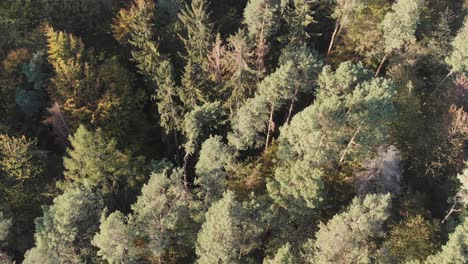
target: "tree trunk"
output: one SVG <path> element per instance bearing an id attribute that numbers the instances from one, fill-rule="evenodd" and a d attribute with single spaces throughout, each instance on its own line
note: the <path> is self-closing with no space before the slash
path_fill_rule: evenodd
<path id="1" fill-rule="evenodd" d="M 265 145 L 265 152 L 267 151 L 270 139 L 271 131 L 271 130 L 273 126 L 273 118 L 274 108 L 274 104 L 272 104 L 271 107 L 269 120 L 267 134 Z"/>
<path id="2" fill-rule="evenodd" d="M 175 150 L 176 160 L 179 166 L 180 166 L 179 148 L 177 133 L 177 130 L 175 129 L 174 128 L 173 132 L 175 143 L 174 141 L 175 145 Z"/>
<path id="3" fill-rule="evenodd" d="M 435 93 L 446 80 L 448 78 L 452 75 L 454 71 L 452 69 L 439 84 L 434 90 L 431 94 L 432 96 Z"/>
<path id="4" fill-rule="evenodd" d="M 184 186 L 187 191 L 188 189 L 188 179 L 187 166 L 188 160 L 190 156 L 191 155 L 187 152 L 184 157 L 183 171 L 184 175 L 183 174 L 184 180 Z"/>
<path id="5" fill-rule="evenodd" d="M 362 122 L 361 123 L 356 130 L 353 135 L 351 139 L 343 153 L 340 158 L 338 165 L 340 165 L 344 160 L 346 156 L 348 151 L 351 147 L 354 142 L 355 137 L 356 137 L 359 132 L 361 128 Z"/>
<path id="6" fill-rule="evenodd" d="M 375 76 L 376 78 L 379 74 L 383 65 L 387 59 L 388 55 L 385 55 L 382 60 L 375 74 Z"/>
<path id="7" fill-rule="evenodd" d="M 286 122 L 286 124 L 289 124 L 294 106 L 296 99 L 297 101 L 298 89 L 299 91 L 298 86 L 295 90 L 295 92 L 293 98 L 292 98 L 288 114 Z"/>
<path id="8" fill-rule="evenodd" d="M 333 33 L 331 39 L 327 53 L 327 58 L 330 55 L 335 39 L 336 38 L 338 34 L 337 34 L 339 30 L 339 22 L 337 21 L 335 25 L 335 28 Z"/>

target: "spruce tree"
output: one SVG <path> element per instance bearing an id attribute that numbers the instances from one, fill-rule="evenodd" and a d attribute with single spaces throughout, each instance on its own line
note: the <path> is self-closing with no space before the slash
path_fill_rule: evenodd
<path id="1" fill-rule="evenodd" d="M 210 14 L 208 10 L 208 2 L 205 0 L 192 0 L 190 5 L 186 5 L 179 15 L 179 19 L 184 29 L 183 33 L 178 35 L 184 44 L 186 53 L 184 56 L 187 62 L 202 66 L 205 61 L 214 39 L 213 30 L 213 25 L 210 21 Z"/>
<path id="2" fill-rule="evenodd" d="M 117 143 L 114 139 L 109 140 L 100 128 L 95 131 L 88 131 L 84 126 L 80 126 L 74 135 L 70 136 L 71 147 L 67 151 L 67 155 L 64 159 L 64 167 L 65 185 L 76 185 L 85 187 L 94 190 L 101 190 L 107 194 L 119 191 L 122 184 L 127 187 L 135 186 L 140 176 L 138 172 L 133 170 L 131 157 L 121 152 L 117 148 Z"/>
<path id="3" fill-rule="evenodd" d="M 248 43 L 247 38 L 242 30 L 233 35 L 228 38 L 228 49 L 226 52 L 224 60 L 225 70 L 227 73 L 226 88 L 228 91 L 229 97 L 227 101 L 227 104 L 232 113 L 235 113 L 244 102 L 248 98 L 255 92 L 255 83 L 257 79 L 257 73 L 254 69 L 254 55 Z"/>

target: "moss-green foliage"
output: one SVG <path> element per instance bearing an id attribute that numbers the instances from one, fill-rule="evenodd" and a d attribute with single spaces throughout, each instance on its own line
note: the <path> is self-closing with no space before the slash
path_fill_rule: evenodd
<path id="1" fill-rule="evenodd" d="M 104 194 L 113 193 L 117 193 L 128 188 L 135 187 L 142 176 L 139 168 L 135 169 L 132 164 L 134 161 L 131 156 L 118 150 L 117 143 L 114 139 L 108 139 L 104 134 L 102 130 L 91 131 L 87 130 L 84 126 L 80 126 L 75 133 L 69 139 L 71 144 L 71 148 L 67 150 L 67 155 L 64 159 L 64 171 L 65 181 L 64 188 L 68 185 L 78 185 L 93 190 L 101 190 Z"/>
<path id="2" fill-rule="evenodd" d="M 172 171 L 169 166 L 160 171 L 152 173 L 148 183 L 143 186 L 141 194 L 132 208 L 132 213 L 126 217 L 118 211 L 101 218 L 100 232 L 94 236 L 93 244 L 99 248 L 98 255 L 111 263 L 119 263 L 123 261 L 134 262 L 157 260 L 165 260 L 171 251 L 176 252 L 176 257 L 182 258 L 190 255 L 194 236 L 191 232 L 193 227 L 189 213 L 189 203 L 191 196 L 184 188 L 181 181 L 181 172 L 177 170 Z"/>
<path id="3" fill-rule="evenodd" d="M 305 256 L 305 261 L 309 263 L 371 263 L 372 254 L 375 254 L 375 238 L 384 235 L 383 223 L 389 217 L 390 195 L 368 195 L 364 198 L 354 198 L 350 206 L 345 211 L 334 216 L 330 221 L 325 224 L 321 223 L 319 229 L 315 235 L 315 240 L 308 241 L 304 246 Z"/>
<path id="4" fill-rule="evenodd" d="M 465 235 L 467 208 L 466 157 L 468 143 L 467 56 L 467 2 L 456 0 L 15 0 L 1 0 L 0 5 L 0 229 L 0 262 L 28 263 L 319 263 L 467 263 Z"/>
<path id="5" fill-rule="evenodd" d="M 465 219 L 455 228 L 454 232 L 449 235 L 449 238 L 446 244 L 442 246 L 441 250 L 437 253 L 435 255 L 429 256 L 425 263 L 432 264 L 439 263 L 443 263 L 458 264 L 465 263 L 468 258 L 467 247 L 468 249 L 468 236 L 467 238 L 468 230 L 468 225 L 466 219 Z"/>
<path id="6" fill-rule="evenodd" d="M 446 63 L 450 66 L 452 71 L 466 74 L 468 71 L 468 63 L 467 65 L 468 57 L 467 51 L 468 49 L 468 20 L 465 20 L 462 28 L 461 28 L 451 44 L 452 48 L 452 52 L 446 59 Z"/>
<path id="7" fill-rule="evenodd" d="M 34 263 L 38 259 L 48 260 L 46 263 L 63 262 L 76 263 L 88 261 L 92 258 L 95 253 L 91 245 L 91 237 L 97 231 L 99 220 L 103 207 L 103 203 L 100 197 L 94 193 L 76 188 L 69 189 L 63 194 L 54 199 L 53 205 L 49 206 L 43 206 L 43 216 L 36 219 L 35 247 L 26 253 L 25 259 L 25 263 Z"/>
<path id="8" fill-rule="evenodd" d="M 425 260 L 430 255 L 434 253 L 437 247 L 437 234 L 439 230 L 439 225 L 435 222 L 432 223 L 420 215 L 416 215 L 414 216 L 410 216 L 398 224 L 393 226 L 389 232 L 389 236 L 382 248 L 384 256 L 390 263 L 404 263 L 410 260 Z"/>

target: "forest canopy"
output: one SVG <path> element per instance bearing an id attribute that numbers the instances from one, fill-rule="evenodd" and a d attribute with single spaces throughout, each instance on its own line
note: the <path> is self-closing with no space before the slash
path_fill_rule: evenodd
<path id="1" fill-rule="evenodd" d="M 284 264 L 303 263 L 468 264 L 468 0 L 1 0 L 0 11 L 0 263 L 50 264 L 65 263 L 115 263 Z"/>

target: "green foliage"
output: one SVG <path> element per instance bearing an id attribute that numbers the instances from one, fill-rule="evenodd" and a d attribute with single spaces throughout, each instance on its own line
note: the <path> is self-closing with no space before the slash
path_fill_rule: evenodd
<path id="1" fill-rule="evenodd" d="M 388 218 L 389 214 L 390 195 L 368 195 L 364 198 L 354 198 L 350 206 L 343 212 L 334 216 L 327 224 L 321 223 L 315 236 L 316 240 L 309 240 L 304 246 L 305 256 L 307 263 L 371 263 L 371 258 L 374 249 L 373 242 L 375 238 L 383 235 L 383 223 Z"/>
<path id="2" fill-rule="evenodd" d="M 196 185 L 200 186 L 199 195 L 204 204 L 209 205 L 214 201 L 218 200 L 226 189 L 227 172 L 226 171 L 234 165 L 235 161 L 234 154 L 231 149 L 222 142 L 222 138 L 219 136 L 215 136 L 209 138 L 203 142 L 200 152 L 200 156 L 196 165 L 196 172 L 197 178 L 194 180 Z"/>
<path id="3" fill-rule="evenodd" d="M 380 25 L 380 27 L 383 33 L 382 46 L 383 52 L 386 54 L 390 54 L 394 51 L 399 50 L 412 44 L 416 41 L 415 34 L 421 12 L 425 2 L 422 0 L 408 1 L 404 0 L 400 0 L 392 5 L 392 11 L 386 14 Z"/>
<path id="4" fill-rule="evenodd" d="M 121 213 L 117 211 L 106 217 L 102 215 L 100 230 L 94 237 L 93 244 L 99 248 L 98 255 L 110 263 L 138 263 L 152 260 L 164 261 L 166 255 L 172 251 L 177 253 L 177 257 L 184 257 L 189 254 L 193 245 L 193 224 L 190 219 L 189 204 L 192 196 L 184 189 L 181 180 L 182 175 L 180 170 L 171 171 L 171 167 L 166 167 L 158 172 L 153 172 L 148 183 L 143 186 L 141 194 L 132 208 L 133 213 L 126 217 Z"/>
<path id="5" fill-rule="evenodd" d="M 52 84 L 49 89 L 52 99 L 62 105 L 69 118 L 68 122 L 74 129 L 81 123 L 90 123 L 97 126 L 101 126 L 109 135 L 121 137 L 135 125 L 136 115 L 142 107 L 143 92 L 133 88 L 134 75 L 114 60 L 106 60 L 97 66 L 93 60 L 93 56 L 84 50 L 84 46 L 80 39 L 64 32 L 57 32 L 49 26 L 47 30 L 49 61 L 55 70 L 55 75 L 51 80 Z M 116 129 L 116 124 L 120 125 Z"/>
<path id="6" fill-rule="evenodd" d="M 44 216 L 36 219 L 35 247 L 26 254 L 25 263 L 37 263 L 35 259 L 47 259 L 47 263 L 53 263 L 56 261 L 63 263 L 77 263 L 84 262 L 93 257 L 93 253 L 90 239 L 97 230 L 100 215 L 103 208 L 103 203 L 100 197 L 94 193 L 76 188 L 69 189 L 63 194 L 54 199 L 53 205 L 49 206 L 43 206 Z"/>
<path id="7" fill-rule="evenodd" d="M 446 59 L 446 63 L 450 66 L 452 71 L 459 73 L 468 73 L 468 56 L 467 52 L 468 48 L 468 19 L 465 19 L 463 26 L 459 31 L 457 35 L 453 40 L 451 44 L 452 48 L 452 52 Z"/>
<path id="8" fill-rule="evenodd" d="M 271 259 L 264 259 L 263 263 L 266 264 L 292 264 L 297 263 L 297 261 L 294 255 L 292 254 L 291 249 L 291 245 L 287 242 L 285 245 L 278 249 L 278 250 L 275 256 Z"/>
<path id="9" fill-rule="evenodd" d="M 0 190 L 3 195 L 0 198 L 2 205 L 2 209 L 14 209 L 16 210 L 21 208 L 25 210 L 36 203 L 42 196 L 35 191 L 37 187 L 41 186 L 41 177 L 45 169 L 45 165 L 43 162 L 43 158 L 37 148 L 37 140 L 28 139 L 24 136 L 18 137 L 11 137 L 7 135 L 0 134 L 0 176 L 2 180 L 0 183 Z M 20 210 L 21 214 L 26 212 Z"/>
<path id="10" fill-rule="evenodd" d="M 282 161 L 275 170 L 274 179 L 268 182 L 267 187 L 271 197 L 281 206 L 295 214 L 303 215 L 307 215 L 308 213 L 307 209 L 312 209 L 317 207 L 322 200 L 323 181 L 322 183 L 323 172 L 321 169 L 312 167 L 310 161 L 304 160 L 292 160 L 290 161 Z"/>
<path id="11" fill-rule="evenodd" d="M 9 231 L 12 225 L 12 223 L 11 219 L 9 219 L 5 218 L 2 212 L 0 212 L 0 244 L 7 240 L 9 233 Z"/>
<path id="12" fill-rule="evenodd" d="M 244 263 L 243 260 L 251 251 L 255 249 L 258 242 L 259 235 L 262 234 L 265 223 L 262 223 L 262 218 L 255 214 L 254 208 L 258 208 L 258 204 L 254 201 L 250 204 L 242 204 L 237 201 L 233 192 L 229 191 L 224 193 L 223 198 L 212 205 L 206 214 L 206 221 L 202 226 L 197 239 L 196 248 L 196 252 L 198 256 L 198 263 Z"/>
<path id="13" fill-rule="evenodd" d="M 122 187 L 130 187 L 135 186 L 141 175 L 133 169 L 131 157 L 121 152 L 117 149 L 117 143 L 114 139 L 109 140 L 100 128 L 95 131 L 88 131 L 84 126 L 80 126 L 74 135 L 69 138 L 72 148 L 67 150 L 68 157 L 64 157 L 64 174 L 67 184 L 83 186 L 93 190 L 98 189 L 103 191 L 103 193 L 111 193 L 123 189 Z"/>
<path id="14" fill-rule="evenodd" d="M 231 110 L 231 112 L 235 112 L 241 106 L 243 102 L 253 94 L 254 89 L 257 78 L 257 73 L 254 69 L 254 54 L 248 44 L 248 40 L 243 31 L 239 31 L 235 35 L 228 37 L 228 49 L 226 52 L 224 60 L 224 70 L 227 72 L 226 89 L 228 89 L 229 97 L 227 104 Z"/>
<path id="15" fill-rule="evenodd" d="M 269 112 L 266 98 L 263 96 L 256 96 L 249 99 L 244 103 L 231 120 L 231 124 L 233 132 L 228 135 L 229 144 L 239 150 L 245 150 L 251 148 L 260 148 L 264 142 L 264 133 L 266 132 Z"/>
<path id="16" fill-rule="evenodd" d="M 294 69 L 292 61 L 287 61 L 279 67 L 271 74 L 259 83 L 258 88 L 259 95 L 265 98 L 271 107 L 281 107 L 287 100 L 292 98 L 294 93 L 294 86 L 293 82 L 296 78 Z"/>
<path id="17" fill-rule="evenodd" d="M 166 130 L 166 133 L 176 130 L 181 126 L 182 120 L 181 114 L 182 110 L 180 106 L 177 103 L 175 99 L 178 94 L 180 88 L 175 85 L 174 76 L 172 64 L 168 60 L 164 60 L 159 66 L 157 70 L 156 78 L 156 82 L 158 86 L 155 97 L 158 110 L 160 118 L 160 123 L 162 127 Z"/>
<path id="18" fill-rule="evenodd" d="M 183 123 L 183 130 L 185 135 L 187 139 L 187 142 L 184 147 L 187 153 L 193 154 L 198 148 L 200 143 L 201 143 L 212 134 L 213 134 L 223 125 L 224 121 L 224 115 L 223 110 L 219 102 L 215 102 L 211 103 L 207 103 L 201 106 L 197 106 L 190 112 L 186 114 Z"/>
<path id="19" fill-rule="evenodd" d="M 191 198 L 189 193 L 185 190 L 181 180 L 182 174 L 180 170 L 176 170 L 170 173 L 169 169 L 166 169 L 158 173 L 153 173 L 148 183 L 143 186 L 141 194 L 138 198 L 136 203 L 132 207 L 133 213 L 131 217 L 131 223 L 138 232 L 137 236 L 146 241 L 142 250 L 147 257 L 154 257 L 161 258 L 163 254 L 171 249 L 175 250 L 180 255 L 187 254 L 193 245 L 191 230 L 192 223 L 189 217 L 189 212 L 188 205 Z"/>
<path id="20" fill-rule="evenodd" d="M 432 256 L 429 256 L 425 263 L 430 264 L 442 263 L 455 264 L 460 264 L 465 263 L 468 258 L 468 236 L 467 238 L 468 230 L 468 222 L 465 218 L 456 228 L 454 232 L 449 235 L 449 239 L 447 242 L 438 253 Z"/>
<path id="21" fill-rule="evenodd" d="M 190 6 L 186 5 L 184 9 L 180 12 L 179 17 L 181 23 L 184 29 L 184 33 L 179 35 L 184 44 L 186 54 L 185 58 L 189 63 L 193 63 L 199 65 L 203 65 L 214 38 L 213 35 L 213 25 L 210 21 L 208 8 L 208 4 L 206 0 L 192 0 Z"/>
<path id="22" fill-rule="evenodd" d="M 434 253 L 437 247 L 437 242 L 438 223 L 432 223 L 426 220 L 420 215 L 410 216 L 397 225 L 393 226 L 389 233 L 389 237 L 383 246 L 383 253 L 389 262 L 390 263 L 405 263 L 410 260 L 425 260 L 430 255 Z"/>
<path id="23" fill-rule="evenodd" d="M 315 11 L 313 8 L 317 1 L 305 0 L 282 0 L 281 3 L 286 7 L 282 8 L 284 13 L 283 15 L 288 26 L 288 30 L 287 41 L 292 45 L 303 45 L 307 42 L 310 37 L 309 28 L 312 24 L 317 23 L 314 18 Z"/>
<path id="24" fill-rule="evenodd" d="M 101 218 L 100 231 L 94 235 L 92 242 L 93 245 L 99 248 L 97 254 L 109 263 L 130 263 L 132 259 L 131 254 L 133 240 L 130 228 L 127 226 L 125 216 L 121 213 L 117 211 L 109 215 L 107 218 L 103 215 Z"/>
<path id="25" fill-rule="evenodd" d="M 247 25 L 249 36 L 255 39 L 267 39 L 275 33 L 279 26 L 279 0 L 250 0 L 247 5 L 244 11 L 244 23 Z"/>
<path id="26" fill-rule="evenodd" d="M 152 41 L 153 35 L 152 28 L 153 26 L 152 21 L 154 14 L 155 6 L 153 1 L 143 0 L 138 0 L 131 6 L 129 10 L 121 11 L 122 15 L 117 18 L 121 28 L 129 28 L 126 30 L 130 31 L 130 36 L 129 43 L 135 48 L 132 52 L 133 61 L 135 61 L 140 72 L 150 80 L 156 76 L 157 76 L 157 71 L 158 65 L 161 60 L 157 44 Z M 118 35 L 123 35 L 121 39 L 126 33 L 118 33 Z M 129 17 L 128 22 L 123 19 L 127 17 Z"/>

